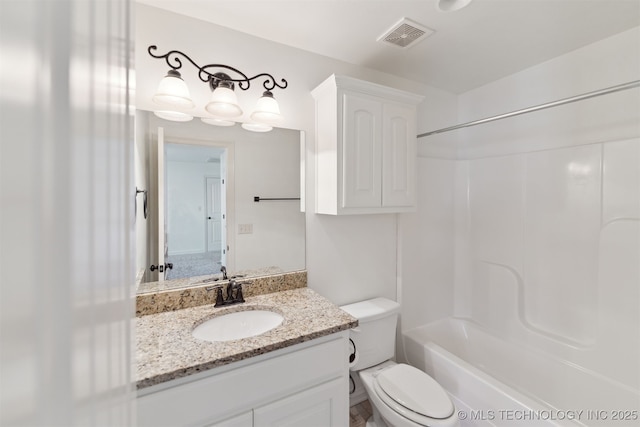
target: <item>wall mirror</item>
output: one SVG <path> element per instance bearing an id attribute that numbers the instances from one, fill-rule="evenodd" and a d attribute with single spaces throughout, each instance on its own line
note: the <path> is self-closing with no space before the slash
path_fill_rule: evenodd
<path id="1" fill-rule="evenodd" d="M 221 127 L 206 124 L 197 119 L 184 123 L 162 120 L 149 112 L 138 110 L 136 114 L 135 149 L 135 185 L 146 192 L 148 214 L 145 219 L 142 195 L 136 195 L 136 236 L 137 242 L 136 269 L 138 283 L 164 281 L 168 283 L 181 282 L 183 286 L 221 276 L 221 266 L 225 267 L 228 275 L 252 276 L 300 270 L 305 269 L 305 221 L 301 198 L 301 146 L 304 142 L 304 134 L 300 131 L 274 128 L 271 132 L 248 132 L 239 126 Z M 145 292 L 145 285 L 138 285 L 139 292 Z"/>

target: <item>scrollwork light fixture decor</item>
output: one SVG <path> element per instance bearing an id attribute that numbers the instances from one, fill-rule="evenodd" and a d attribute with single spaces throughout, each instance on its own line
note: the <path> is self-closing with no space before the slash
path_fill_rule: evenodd
<path id="1" fill-rule="evenodd" d="M 151 57 L 158 59 L 163 59 L 170 68 L 167 74 L 161 81 L 153 98 L 153 102 L 166 109 L 154 111 L 157 116 L 171 121 L 190 121 L 194 116 L 184 111 L 196 107 L 190 96 L 189 90 L 179 71 L 183 64 L 182 57 L 191 63 L 198 71 L 198 76 L 202 82 L 207 83 L 212 92 L 210 101 L 204 108 L 212 116 L 200 118 L 205 123 L 221 126 L 231 126 L 236 123 L 233 119 L 241 116 L 244 112 L 239 105 L 235 91 L 236 84 L 241 90 L 248 90 L 253 80 L 262 78 L 265 91 L 258 100 L 255 108 L 250 116 L 251 122 L 242 124 L 244 129 L 260 132 L 270 131 L 274 125 L 278 125 L 282 121 L 279 106 L 273 95 L 272 90 L 276 88 L 285 89 L 288 84 L 286 80 L 281 79 L 279 84 L 272 75 L 267 73 L 262 73 L 249 77 L 237 69 L 223 64 L 209 64 L 201 66 L 196 63 L 186 54 L 177 50 L 173 50 L 161 55 L 155 53 L 157 46 L 152 45 L 147 48 Z"/>

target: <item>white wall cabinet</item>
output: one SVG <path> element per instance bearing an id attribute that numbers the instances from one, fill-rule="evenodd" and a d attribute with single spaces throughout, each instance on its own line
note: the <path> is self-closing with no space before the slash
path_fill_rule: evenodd
<path id="1" fill-rule="evenodd" d="M 316 102 L 316 213 L 337 215 L 352 214 L 408 212 L 416 209 L 416 155 L 417 149 L 416 126 L 416 106 L 424 97 L 395 89 L 348 77 L 332 75 L 312 92 Z"/>
<path id="2" fill-rule="evenodd" d="M 344 331 L 222 367 L 142 390 L 137 399 L 138 426 L 193 426 L 226 427 L 305 426 L 342 427 L 349 423 L 348 374 L 348 331 Z"/>

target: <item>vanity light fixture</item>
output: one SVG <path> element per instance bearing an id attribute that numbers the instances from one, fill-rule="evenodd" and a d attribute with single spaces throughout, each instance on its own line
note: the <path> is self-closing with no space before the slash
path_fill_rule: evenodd
<path id="1" fill-rule="evenodd" d="M 251 119 L 257 122 L 270 123 L 277 123 L 281 116 L 279 106 L 271 91 L 268 90 L 264 92 L 262 97 L 258 99 L 254 112 L 250 115 Z"/>
<path id="2" fill-rule="evenodd" d="M 157 110 L 153 112 L 157 116 L 166 120 L 181 122 L 185 122 L 193 120 L 193 116 L 189 114 L 183 112 L 170 110 Z"/>
<path id="3" fill-rule="evenodd" d="M 204 108 L 215 117 L 226 118 L 234 118 L 242 115 L 243 111 L 238 104 L 237 96 L 234 91 L 235 86 L 230 77 L 225 73 L 220 72 L 212 75 L 209 80 L 209 84 L 212 91 L 210 102 Z"/>
<path id="4" fill-rule="evenodd" d="M 263 73 L 250 77 L 233 67 L 222 64 L 208 64 L 200 67 L 187 55 L 180 51 L 172 50 L 162 55 L 154 53 L 158 48 L 154 44 L 147 49 L 151 57 L 158 59 L 164 59 L 170 69 L 165 77 L 161 80 L 156 93 L 152 98 L 155 103 L 162 106 L 163 110 L 153 111 L 157 116 L 167 120 L 180 121 L 187 121 L 193 119 L 192 115 L 184 111 L 196 107 L 191 99 L 188 88 L 179 71 L 183 64 L 181 58 L 187 59 L 197 70 L 200 80 L 208 84 L 212 94 L 209 102 L 204 109 L 213 116 L 200 118 L 204 123 L 221 126 L 232 126 L 243 113 L 234 90 L 236 86 L 243 90 L 248 90 L 252 80 L 260 78 L 264 79 L 263 86 L 265 90 L 257 102 L 254 110 L 250 116 L 252 123 L 243 123 L 243 128 L 251 131 L 262 132 L 270 131 L 274 125 L 279 124 L 282 120 L 279 106 L 273 95 L 272 90 L 277 87 L 284 90 L 288 84 L 285 79 L 281 79 L 279 84 L 271 74 Z M 220 70 L 232 72 L 235 78 Z"/>
<path id="5" fill-rule="evenodd" d="M 254 122 L 246 122 L 241 125 L 243 129 L 254 132 L 267 132 L 272 131 L 273 127 L 267 124 Z"/>
<path id="6" fill-rule="evenodd" d="M 235 121 L 222 119 L 213 117 L 203 117 L 202 116 L 201 121 L 207 124 L 218 126 L 229 127 L 229 126 L 233 126 L 237 123 Z"/>
<path id="7" fill-rule="evenodd" d="M 155 103 L 188 108 L 192 108 L 196 106 L 191 99 L 188 88 L 181 75 L 177 70 L 171 69 L 161 81 L 155 94 L 152 99 Z"/>

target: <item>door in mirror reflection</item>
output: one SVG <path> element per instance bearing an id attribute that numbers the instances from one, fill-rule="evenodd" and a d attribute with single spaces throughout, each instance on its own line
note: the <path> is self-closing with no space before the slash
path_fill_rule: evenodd
<path id="1" fill-rule="evenodd" d="M 173 265 L 166 273 L 165 279 L 169 280 L 218 273 L 224 261 L 226 243 L 223 219 L 226 215 L 224 202 L 225 197 L 225 154 L 223 148 L 208 146 L 165 142 L 164 178 L 165 222 L 164 228 L 165 242 L 165 265 Z"/>

